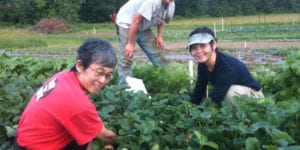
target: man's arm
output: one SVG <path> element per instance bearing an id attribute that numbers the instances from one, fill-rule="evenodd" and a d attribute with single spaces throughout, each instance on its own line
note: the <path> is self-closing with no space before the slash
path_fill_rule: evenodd
<path id="1" fill-rule="evenodd" d="M 156 39 L 157 47 L 160 49 L 164 49 L 164 41 L 162 36 L 163 28 L 163 24 L 159 24 L 157 27 L 157 41 Z"/>
<path id="2" fill-rule="evenodd" d="M 134 47 L 136 36 L 139 26 L 140 22 L 142 21 L 143 17 L 141 14 L 137 13 L 134 17 L 129 29 L 128 34 L 128 42 L 124 50 L 123 55 L 128 58 L 129 58 L 133 57 Z"/>

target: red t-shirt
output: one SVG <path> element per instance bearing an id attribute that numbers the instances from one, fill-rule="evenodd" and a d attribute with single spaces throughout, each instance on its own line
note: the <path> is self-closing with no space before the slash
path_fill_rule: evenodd
<path id="1" fill-rule="evenodd" d="M 85 92 L 81 87 L 77 77 L 75 73 L 71 71 L 62 71 L 53 76 L 35 93 L 26 107 L 21 117 L 18 125 L 17 138 L 18 144 L 28 149 L 41 149 L 45 150 L 47 149 L 52 150 L 57 149 L 61 149 L 67 146 L 71 141 L 75 140 L 78 145 L 83 145 L 88 143 L 98 135 L 103 128 L 104 124 L 98 114 L 95 107 Z"/>

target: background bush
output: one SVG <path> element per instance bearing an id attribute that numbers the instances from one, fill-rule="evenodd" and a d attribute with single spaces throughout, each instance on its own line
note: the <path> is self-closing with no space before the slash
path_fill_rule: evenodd
<path id="1" fill-rule="evenodd" d="M 163 93 L 176 94 L 185 93 L 189 92 L 190 88 L 189 82 L 188 67 L 186 64 L 172 63 L 168 64 L 165 68 L 157 68 L 153 66 L 149 63 L 140 63 L 140 64 L 134 67 L 134 72 L 133 70 L 134 77 L 136 77 L 142 79 L 145 85 L 147 90 L 151 93 Z"/>
<path id="2" fill-rule="evenodd" d="M 119 9 L 127 0 L 61 0 L 57 1 L 49 0 L 0 0 L 0 22 L 19 23 L 28 23 L 32 24 L 44 18 L 49 18 L 53 17 L 72 22 L 88 22 L 93 23 L 110 21 L 109 16 L 111 14 L 118 11 Z M 244 15 L 253 15 L 277 13 L 300 13 L 300 0 L 242 0 L 237 1 L 227 0 L 195 0 L 191 1 L 187 0 L 176 0 L 176 7 L 175 16 L 187 18 L 196 17 L 204 17 L 208 16 L 215 17 L 220 17 Z"/>

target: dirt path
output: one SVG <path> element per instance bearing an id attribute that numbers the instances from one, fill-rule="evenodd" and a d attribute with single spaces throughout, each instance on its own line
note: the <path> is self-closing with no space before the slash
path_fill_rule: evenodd
<path id="1" fill-rule="evenodd" d="M 223 50 L 229 51 L 233 56 L 237 57 L 243 61 L 248 64 L 255 64 L 259 63 L 260 64 L 275 63 L 285 59 L 284 57 L 276 55 L 275 49 L 282 48 L 297 48 L 297 50 L 300 50 L 300 39 L 298 40 L 270 40 L 248 41 L 228 41 L 230 40 L 222 41 L 218 41 L 218 47 Z M 187 44 L 185 40 L 181 42 L 165 42 L 165 49 L 164 54 L 167 60 L 172 61 L 184 62 L 188 60 L 192 59 L 188 50 L 186 47 Z M 76 48 L 69 49 L 60 49 L 56 51 L 51 51 L 51 54 L 47 51 L 33 50 L 29 50 L 19 51 L 13 54 L 19 56 L 30 53 L 34 56 L 39 57 L 57 58 L 58 57 L 74 57 Z M 148 61 L 144 53 L 140 50 L 138 46 L 136 46 L 137 49 L 134 56 L 138 60 L 144 61 Z M 113 47 L 118 48 L 118 42 L 112 42 Z M 119 51 L 117 49 L 117 54 Z"/>
<path id="2" fill-rule="evenodd" d="M 295 39 L 297 40 L 268 40 L 248 41 L 236 41 L 226 40 L 218 41 L 218 47 L 222 49 L 235 50 L 243 50 L 245 49 L 250 50 L 267 49 L 272 50 L 280 48 L 285 48 L 296 47 L 300 49 L 300 39 Z M 179 55 L 187 55 L 189 54 L 187 49 L 185 49 L 187 45 L 187 41 L 182 41 L 178 42 L 166 42 L 165 44 L 166 50 L 166 54 L 170 55 L 174 54 Z M 118 43 L 112 43 L 112 44 L 116 49 L 118 44 Z M 142 55 L 143 54 L 139 49 L 137 53 Z"/>
<path id="3" fill-rule="evenodd" d="M 300 40 L 268 40 L 250 41 L 239 41 L 221 40 L 223 41 L 218 41 L 218 47 L 224 49 L 268 49 L 281 48 L 296 47 L 300 48 Z M 166 42 L 166 48 L 169 49 L 182 49 L 186 47 L 187 46 L 187 42 Z"/>
<path id="4" fill-rule="evenodd" d="M 251 65 L 252 64 L 268 64 L 277 62 L 286 59 L 282 56 L 277 56 L 275 50 L 279 48 L 289 48 L 294 47 L 300 50 L 300 40 L 270 40 L 248 41 L 234 41 L 225 40 L 221 41 L 218 41 L 218 47 L 223 50 L 229 50 L 232 55 L 238 58 L 247 64 Z M 183 62 L 192 59 L 189 52 L 186 48 L 187 44 L 186 42 L 166 42 L 165 45 L 166 48 L 164 52 L 167 60 Z M 135 57 L 140 60 L 142 59 L 148 61 L 144 54 L 141 50 L 140 51 L 138 45 L 135 53 Z M 117 50 L 117 43 L 112 43 Z"/>
<path id="5" fill-rule="evenodd" d="M 261 40 L 257 41 L 219 41 L 219 47 L 234 49 L 246 49 L 244 48 L 253 49 L 266 49 L 279 48 L 296 47 L 300 48 L 300 40 Z"/>

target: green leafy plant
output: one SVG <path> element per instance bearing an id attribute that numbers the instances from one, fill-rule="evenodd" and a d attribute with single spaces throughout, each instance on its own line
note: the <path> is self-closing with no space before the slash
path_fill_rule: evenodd
<path id="1" fill-rule="evenodd" d="M 186 90 L 186 83 L 180 84 L 186 80 L 186 74 L 185 65 L 180 65 L 170 66 L 164 70 L 157 70 L 148 66 L 136 67 L 134 71 L 138 77 L 145 79 L 160 80 L 160 84 L 156 83 L 155 88 L 157 94 L 150 96 L 141 92 L 134 93 L 128 90 L 127 85 L 119 85 L 111 84 L 97 94 L 90 96 L 107 128 L 111 129 L 118 135 L 117 140 L 119 145 L 118 149 L 199 149 L 200 146 L 203 149 L 245 149 L 249 150 L 256 149 L 300 149 L 299 139 L 300 127 L 299 115 L 300 105 L 295 99 L 298 95 L 294 86 L 288 86 L 285 82 L 290 82 L 288 76 L 292 75 L 291 78 L 297 78 L 298 75 L 292 73 L 297 72 L 298 54 L 291 55 L 287 60 L 287 65 L 281 65 L 282 72 L 276 73 L 274 80 L 278 84 L 275 89 L 276 96 L 271 96 L 258 100 L 247 97 L 233 99 L 239 106 L 234 110 L 224 102 L 221 107 L 214 104 L 210 99 L 206 99 L 202 105 L 195 105 L 189 102 L 191 96 L 186 92 L 180 92 Z M 29 56 L 23 57 L 11 57 L 5 53 L 1 53 L 0 74 L 0 137 L 1 149 L 11 149 L 17 125 L 20 115 L 31 96 L 47 78 L 56 72 L 65 69 L 69 69 L 72 62 L 68 60 L 56 59 L 40 59 Z M 181 87 L 169 88 L 161 83 L 171 84 L 168 80 L 174 81 Z M 96 142 L 92 145 L 96 149 L 102 149 L 104 145 L 101 141 Z M 281 95 L 281 91 L 286 91 L 287 95 Z M 152 72 L 156 74 L 156 78 L 151 76 Z M 289 88 L 294 91 L 289 93 Z M 293 70 L 289 72 L 284 69 Z M 294 79 L 293 82 L 299 82 Z M 166 92 L 168 94 L 159 94 Z"/>
<path id="2" fill-rule="evenodd" d="M 287 97 L 290 99 L 297 101 L 300 99 L 300 51 L 298 51 L 293 53 L 286 59 L 288 60 L 281 62 L 283 63 L 278 64 L 278 72 L 279 72 L 275 79 L 276 84 L 280 87 L 275 95 L 276 100 L 279 101 L 285 101 Z"/>
<path id="3" fill-rule="evenodd" d="M 153 66 L 149 63 L 143 63 L 145 64 L 136 65 L 134 69 L 134 76 L 143 80 L 145 84 L 147 90 L 151 93 L 166 93 L 171 94 L 188 93 L 190 89 L 189 81 L 190 79 L 188 75 L 188 66 L 185 64 L 175 63 L 171 63 L 166 66 L 163 68 L 158 68 Z M 194 80 L 196 79 L 191 79 Z"/>
<path id="4" fill-rule="evenodd" d="M 204 135 L 197 131 L 194 131 L 194 133 L 199 141 L 200 146 L 201 145 L 199 148 L 200 150 L 204 149 L 204 146 L 206 146 L 216 149 L 218 149 L 218 145 L 216 143 L 208 141 L 208 138 Z M 188 149 L 193 149 L 189 147 Z"/>

